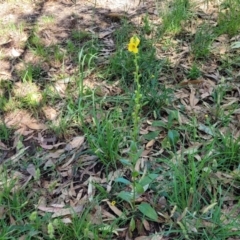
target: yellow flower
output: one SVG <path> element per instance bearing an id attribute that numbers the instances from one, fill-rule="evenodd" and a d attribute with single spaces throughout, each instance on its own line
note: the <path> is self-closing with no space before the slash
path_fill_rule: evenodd
<path id="1" fill-rule="evenodd" d="M 115 206 L 116 205 L 116 201 L 112 201 L 111 204 L 111 206 Z"/>
<path id="2" fill-rule="evenodd" d="M 135 54 L 139 53 L 138 52 L 138 46 L 140 43 L 140 39 L 138 37 L 134 36 L 133 38 L 132 36 L 128 45 L 128 51 L 133 52 Z"/>
<path id="3" fill-rule="evenodd" d="M 129 43 L 128 46 L 128 50 L 129 52 L 133 52 L 135 54 L 139 53 L 138 52 L 138 47 L 137 49 L 136 45 Z"/>
<path id="4" fill-rule="evenodd" d="M 131 37 L 130 42 L 131 43 L 135 45 L 136 45 L 137 48 L 140 43 L 140 39 L 136 36 L 133 37 Z"/>

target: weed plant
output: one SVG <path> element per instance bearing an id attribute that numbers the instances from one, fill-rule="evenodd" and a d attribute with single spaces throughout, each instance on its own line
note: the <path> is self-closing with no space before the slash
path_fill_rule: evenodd
<path id="1" fill-rule="evenodd" d="M 119 112 L 113 112 L 103 118 L 103 112 L 100 111 L 95 113 L 93 117 L 93 122 L 92 126 L 84 126 L 84 131 L 86 135 L 90 147 L 99 158 L 102 164 L 106 167 L 113 167 L 116 169 L 118 168 L 120 156 L 120 150 L 123 146 L 124 141 L 126 137 L 124 133 L 126 131 L 124 121 L 119 118 Z"/>
<path id="2" fill-rule="evenodd" d="M 220 7 L 220 11 L 218 17 L 218 25 L 216 29 L 216 34 L 219 35 L 223 34 L 227 34 L 231 37 L 232 37 L 237 34 L 240 30 L 240 13 L 239 15 L 240 7 L 240 1 L 238 0 L 227 0 L 223 1 Z"/>
<path id="3" fill-rule="evenodd" d="M 195 34 L 194 39 L 191 46 L 192 50 L 192 54 L 193 53 L 195 58 L 198 59 L 203 59 L 209 56 L 210 52 L 210 48 L 215 36 L 214 35 L 211 30 L 210 26 L 204 25 L 202 25 L 197 31 Z"/>
<path id="4" fill-rule="evenodd" d="M 173 0 L 170 4 L 166 6 L 167 10 L 161 14 L 163 19 L 163 21 L 161 27 L 159 27 L 159 36 L 162 36 L 164 33 L 169 32 L 175 34 L 179 33 L 181 30 L 181 25 L 183 22 L 184 21 L 190 17 L 190 4 L 189 0 Z"/>
<path id="5" fill-rule="evenodd" d="M 31 83 L 35 81 L 35 82 L 40 80 L 43 76 L 44 72 L 40 65 L 38 65 L 28 64 L 24 70 L 20 71 L 20 73 L 19 74 L 23 82 L 27 82 Z"/>
<path id="6" fill-rule="evenodd" d="M 3 141 L 9 141 L 11 138 L 12 133 L 12 129 L 9 129 L 3 121 L 2 123 L 0 118 L 0 140 Z"/>
<path id="7" fill-rule="evenodd" d="M 87 183 L 79 178 L 85 165 L 79 158 L 71 158 L 71 165 L 61 164 L 68 157 L 62 155 L 57 159 L 46 159 L 37 151 L 34 157 L 20 154 L 25 143 L 20 137 L 16 148 L 18 159 L 9 159 L 0 166 L 0 239 L 117 239 L 120 230 L 127 231 L 125 238 L 134 238 L 141 231 L 142 235 L 150 234 L 152 238 L 187 239 L 237 239 L 240 234 L 238 213 L 239 209 L 239 151 L 240 138 L 234 133 L 224 133 L 238 113 L 238 101 L 223 107 L 232 89 L 223 77 L 209 93 L 208 102 L 203 98 L 192 112 L 187 104 L 189 88 L 181 89 L 174 94 L 175 86 L 167 87 L 168 83 L 158 81 L 164 73 L 168 76 L 173 63 L 156 56 L 155 44 L 159 41 L 158 37 L 166 36 L 166 42 L 161 48 L 167 52 L 176 47 L 168 37 L 181 32 L 184 21 L 191 17 L 191 2 L 187 0 L 172 0 L 163 14 L 158 14 L 163 19 L 156 36 L 149 16 L 145 14 L 141 28 L 124 19 L 114 35 L 116 50 L 109 60 L 108 65 L 100 68 L 97 61 L 101 48 L 100 40 L 83 31 L 73 30 L 65 44 L 45 46 L 39 37 L 37 27 L 25 46 L 44 62 L 58 65 L 64 72 L 65 60 L 73 56 L 73 64 L 78 65 L 78 72 L 71 76 L 65 94 L 59 94 L 54 87 L 55 80 L 38 85 L 45 72 L 41 69 L 41 65 L 26 64 L 26 68 L 18 74 L 25 84 L 34 84 L 42 90 L 42 98 L 40 104 L 34 107 L 31 96 L 18 97 L 14 89 L 14 83 L 2 86 L 0 102 L 1 117 L 6 113 L 17 108 L 26 108 L 37 116 L 43 105 L 56 106 L 59 114 L 57 120 L 48 122 L 49 127 L 61 142 L 76 134 L 85 134 L 87 149 L 81 152 L 81 156 L 88 153 L 98 161 L 101 171 L 100 176 L 105 182 L 91 182 L 91 178 L 98 178 L 99 168 L 94 169 Z M 211 28 L 205 23 L 199 27 L 191 40 L 191 59 L 204 60 L 210 56 L 210 49 L 215 37 L 224 34 L 235 36 L 239 30 L 239 0 L 227 0 L 222 3 L 216 28 Z M 72 201 L 76 194 L 78 198 L 85 197 L 82 212 L 66 218 L 69 224 L 63 223 L 60 218 L 53 219 L 51 214 L 37 209 L 40 196 L 45 196 L 48 205 L 57 195 L 57 201 L 67 204 L 83 204 Z M 85 82 L 97 76 L 111 82 L 119 80 L 119 87 L 125 92 L 118 95 L 98 96 L 97 90 L 87 88 Z M 0 144 L 13 141 L 13 131 L 2 120 L 0 126 Z M 233 77 L 238 66 L 237 58 L 230 55 L 222 59 L 222 68 L 229 68 Z M 190 67 L 184 78 L 195 79 L 201 76 L 201 65 L 196 61 Z M 199 108 L 201 101 L 205 103 L 210 114 L 201 120 Z M 60 191 L 65 195 L 71 192 L 65 202 L 60 196 Z M 54 19 L 46 17 L 41 20 L 46 23 L 51 23 Z M 36 171 L 33 175 L 29 168 L 30 164 L 34 165 Z M 66 171 L 58 171 L 64 165 L 70 168 Z M 230 98 L 236 99 L 236 88 Z M 77 192 L 80 187 L 85 196 Z M 56 76 L 62 80 L 64 73 Z M 20 29 L 9 26 L 15 31 Z M 106 198 L 111 204 L 105 204 Z M 71 181 L 71 188 L 66 180 Z M 195 97 L 200 98 L 197 92 Z M 156 233 L 151 232 L 152 227 Z M 175 49 L 177 54 L 180 49 Z M 89 193 L 94 189 L 94 194 Z"/>
<path id="8" fill-rule="evenodd" d="M 190 79 L 196 79 L 200 77 L 201 76 L 201 72 L 196 63 L 194 63 L 190 69 L 187 74 L 187 77 Z"/>
<path id="9" fill-rule="evenodd" d="M 143 93 L 143 111 L 146 116 L 152 116 L 156 119 L 159 119 L 163 111 L 162 110 L 170 105 L 173 100 L 174 100 L 173 91 L 172 89 L 167 87 L 161 83 L 159 82 L 158 78 L 153 75 L 152 75 L 151 79 L 147 80 L 143 86 L 142 95 Z"/>
<path id="10" fill-rule="evenodd" d="M 47 48 L 44 45 L 38 35 L 37 35 L 34 31 L 32 35 L 29 39 L 27 43 L 28 48 L 38 57 L 43 57 L 41 58 L 46 59 L 48 56 Z"/>
<path id="11" fill-rule="evenodd" d="M 135 70 L 134 65 L 134 61 L 131 56 L 131 53 L 125 50 L 127 45 L 126 40 L 133 28 L 130 24 L 124 23 L 123 25 L 115 34 L 117 50 L 114 54 L 110 59 L 108 67 L 106 70 L 106 74 L 110 77 L 110 80 L 117 80 L 121 79 L 124 85 L 129 87 L 133 82 L 134 76 L 133 74 Z M 147 83 L 153 74 L 158 77 L 161 71 L 162 66 L 164 65 L 164 61 L 158 60 L 156 57 L 156 51 L 152 44 L 152 41 L 145 39 L 143 35 L 139 53 L 139 70 L 142 75 L 140 81 L 142 85 L 146 81 Z M 126 38 L 123 37 L 126 36 Z"/>

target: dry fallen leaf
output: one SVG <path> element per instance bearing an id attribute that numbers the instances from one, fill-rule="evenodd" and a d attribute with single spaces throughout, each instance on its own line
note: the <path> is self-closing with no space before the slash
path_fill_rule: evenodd
<path id="1" fill-rule="evenodd" d="M 108 201 L 106 201 L 109 207 L 117 216 L 122 217 L 123 216 L 123 212 L 117 208 L 117 207 L 113 205 Z"/>
<path id="2" fill-rule="evenodd" d="M 104 31 L 98 33 L 98 37 L 101 39 L 106 37 L 114 32 L 114 29 L 108 29 Z"/>
<path id="3" fill-rule="evenodd" d="M 150 226 L 149 222 L 145 219 L 144 218 L 142 222 L 144 227 L 147 231 L 150 231 Z"/>
<path id="4" fill-rule="evenodd" d="M 133 240 L 167 240 L 170 238 L 166 237 L 161 236 L 163 235 L 157 234 L 156 235 L 150 236 L 143 236 L 137 237 Z"/>
<path id="5" fill-rule="evenodd" d="M 147 236 L 140 236 L 138 237 L 137 237 L 133 240 L 151 240 L 151 237 Z"/>
<path id="6" fill-rule="evenodd" d="M 191 107 L 194 108 L 197 104 L 199 101 L 200 100 L 196 98 L 195 93 L 195 89 L 191 88 L 191 90 L 189 102 Z"/>
<path id="7" fill-rule="evenodd" d="M 75 207 L 70 208 L 54 207 L 50 207 L 38 206 L 37 208 L 42 211 L 45 212 L 55 213 L 52 216 L 52 218 L 74 214 L 82 212 L 83 208 L 83 205 L 80 205 Z"/>
<path id="8" fill-rule="evenodd" d="M 149 141 L 146 145 L 146 149 L 150 149 L 154 144 L 155 143 L 155 139 L 153 139 Z"/>
<path id="9" fill-rule="evenodd" d="M 7 146 L 3 143 L 0 141 L 0 149 L 3 150 L 8 150 Z"/>
<path id="10" fill-rule="evenodd" d="M 112 220 L 117 218 L 114 216 L 114 215 L 103 209 L 101 211 L 102 216 L 108 218 L 106 219 L 111 219 Z"/>
<path id="11" fill-rule="evenodd" d="M 59 150 L 54 151 L 56 152 L 51 152 L 44 157 L 46 159 L 52 158 L 56 159 L 60 157 L 65 151 L 63 149 L 59 149 Z"/>
<path id="12" fill-rule="evenodd" d="M 65 143 L 59 143 L 51 145 L 43 143 L 40 143 L 40 145 L 43 149 L 47 149 L 50 150 L 55 148 L 55 149 L 62 145 L 65 145 Z"/>
<path id="13" fill-rule="evenodd" d="M 29 164 L 27 168 L 27 172 L 33 177 L 35 178 L 36 176 L 36 170 L 34 165 L 33 164 Z"/>
<path id="14" fill-rule="evenodd" d="M 77 148 L 77 149 L 81 147 L 81 146 L 84 142 L 85 139 L 84 136 L 80 136 L 73 138 L 73 140 L 66 145 L 65 150 L 70 151 L 73 149 Z"/>
<path id="15" fill-rule="evenodd" d="M 89 201 L 91 202 L 93 199 L 94 194 L 95 192 L 95 188 L 93 184 L 92 177 L 91 175 L 89 178 L 88 184 L 88 188 L 87 192 Z"/>
<path id="16" fill-rule="evenodd" d="M 26 154 L 26 150 L 30 147 L 28 145 L 28 147 L 20 149 L 17 153 L 6 160 L 7 161 L 14 163 L 15 163 L 19 160 L 22 158 L 20 157 L 22 157 Z"/>
<path id="17" fill-rule="evenodd" d="M 71 219 L 69 218 L 65 218 L 61 219 L 62 222 L 66 224 L 68 224 L 72 223 Z"/>
<path id="18" fill-rule="evenodd" d="M 75 158 L 75 155 L 77 154 L 73 153 L 72 157 L 64 164 L 58 168 L 60 169 L 58 170 L 63 170 L 69 166 Z"/>
<path id="19" fill-rule="evenodd" d="M 57 92 L 58 92 L 61 97 L 65 97 L 65 92 L 67 88 L 67 85 L 63 83 L 55 83 L 55 88 Z"/>
<path id="20" fill-rule="evenodd" d="M 55 120 L 57 118 L 58 114 L 56 110 L 54 108 L 46 106 L 47 107 L 45 107 L 42 109 L 45 116 L 47 120 Z"/>
<path id="21" fill-rule="evenodd" d="M 33 122 L 28 122 L 30 123 L 25 123 L 27 124 L 25 125 L 31 129 L 36 130 L 46 130 L 47 128 L 47 126 L 45 124 Z"/>
<path id="22" fill-rule="evenodd" d="M 24 52 L 23 51 L 22 49 L 17 49 L 13 48 L 12 47 L 11 52 L 12 57 L 16 58 L 20 56 L 22 56 L 20 55 Z"/>

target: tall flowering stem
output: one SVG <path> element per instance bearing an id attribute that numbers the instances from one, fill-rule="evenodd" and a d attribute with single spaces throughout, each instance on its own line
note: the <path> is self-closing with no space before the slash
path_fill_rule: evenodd
<path id="1" fill-rule="evenodd" d="M 138 136 L 139 130 L 140 116 L 139 116 L 141 108 L 141 100 L 142 96 L 141 91 L 141 86 L 139 82 L 140 76 L 139 72 L 139 68 L 138 61 L 139 57 L 135 54 L 135 58 L 134 61 L 136 70 L 134 73 L 134 80 L 136 85 L 135 96 L 134 102 L 135 100 L 134 110 L 132 114 L 133 120 L 133 139 L 136 143 Z"/>
<path id="2" fill-rule="evenodd" d="M 141 76 L 139 73 L 139 69 L 138 58 L 139 60 L 138 51 L 139 53 L 138 47 L 140 43 L 140 39 L 136 36 L 135 36 L 131 38 L 129 43 L 128 46 L 128 51 L 132 52 L 134 55 L 135 72 L 134 73 L 134 80 L 136 87 L 134 100 L 135 102 L 134 106 L 134 110 L 132 114 L 133 120 L 133 139 L 135 143 L 136 143 L 138 139 L 140 118 L 139 116 L 141 108 L 141 100 L 142 96 L 141 91 L 141 86 L 139 81 Z"/>
<path id="3" fill-rule="evenodd" d="M 133 205 L 134 209 L 136 208 L 135 204 L 136 194 L 136 188 L 137 188 L 136 184 L 139 174 L 135 169 L 134 167 L 139 157 L 139 152 L 137 144 L 138 140 L 139 132 L 140 116 L 139 116 L 141 109 L 141 97 L 142 99 L 141 90 L 141 86 L 139 81 L 141 76 L 139 73 L 139 66 L 138 62 L 139 58 L 138 53 L 139 52 L 138 47 L 140 43 L 140 39 L 136 36 L 135 36 L 130 39 L 130 41 L 128 45 L 128 51 L 132 52 L 134 55 L 134 62 L 135 68 L 134 77 L 134 81 L 136 88 L 134 92 L 134 107 L 132 115 L 133 120 L 132 143 L 131 143 L 129 155 L 132 162 L 132 180 L 133 186 L 132 184 L 133 190 L 132 188 L 133 198 Z"/>

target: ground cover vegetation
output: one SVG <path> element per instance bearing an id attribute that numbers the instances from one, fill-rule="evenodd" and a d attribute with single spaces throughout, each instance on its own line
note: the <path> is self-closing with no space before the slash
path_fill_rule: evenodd
<path id="1" fill-rule="evenodd" d="M 240 0 L 178 0 L 160 1 L 156 0 L 142 1 L 132 9 L 126 9 L 113 12 L 101 6 L 101 1 L 53 1 L 7 0 L 0 3 L 0 171 L 0 239 L 96 239 L 134 239 L 138 240 L 169 239 L 205 239 L 228 240 L 239 239 L 240 233 L 240 124 Z"/>

